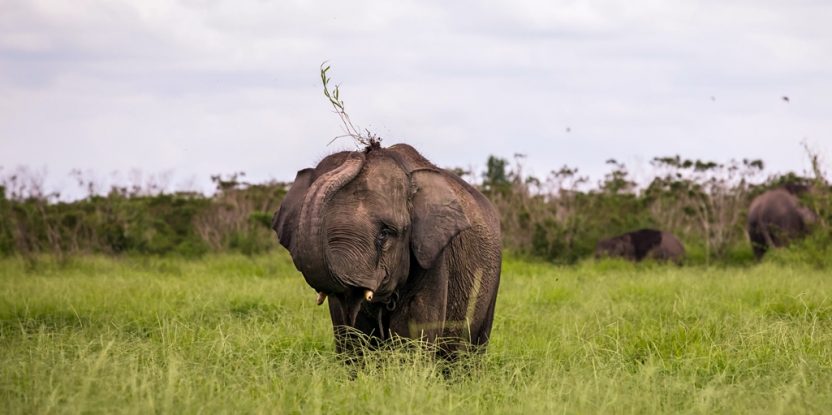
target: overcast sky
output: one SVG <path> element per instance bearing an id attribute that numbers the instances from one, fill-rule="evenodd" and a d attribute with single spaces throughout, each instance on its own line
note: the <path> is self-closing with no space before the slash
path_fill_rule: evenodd
<path id="1" fill-rule="evenodd" d="M 829 0 L 609 1 L 240 1 L 184 0 L 180 1 L 0 0 L 0 176 L 23 164 L 47 174 L 51 188 L 70 188 L 72 168 L 87 171 L 104 181 L 127 181 L 134 172 L 170 175 L 170 188 L 210 189 L 210 174 L 245 171 L 250 180 L 293 180 L 294 173 L 336 150 L 354 148 L 347 140 L 326 144 L 343 130 L 322 94 L 318 65 L 328 59 L 354 122 L 382 136 L 385 145 L 408 141 L 438 165 L 483 168 L 489 153 L 509 158 L 515 153 L 527 154 L 527 170 L 541 177 L 566 163 L 600 179 L 610 157 L 630 163 L 637 174 L 653 156 L 675 155 L 721 161 L 749 157 L 765 159 L 768 173 L 789 170 L 804 171 L 809 166 L 799 142 L 805 140 L 829 159 L 832 141 L 832 4 Z"/>

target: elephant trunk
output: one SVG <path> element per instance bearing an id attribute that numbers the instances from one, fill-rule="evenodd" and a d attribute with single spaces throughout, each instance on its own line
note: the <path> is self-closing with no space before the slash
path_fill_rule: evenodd
<path id="1" fill-rule="evenodd" d="M 308 190 L 302 206 L 298 228 L 297 255 L 293 255 L 295 265 L 303 274 L 308 284 L 317 290 L 329 293 L 335 293 L 344 292 L 346 285 L 334 273 L 330 272 L 328 255 L 329 251 L 326 245 L 327 239 L 324 212 L 325 207 L 335 194 L 339 190 L 356 177 L 364 165 L 365 157 L 363 153 L 354 152 L 350 154 L 341 165 L 317 178 Z"/>

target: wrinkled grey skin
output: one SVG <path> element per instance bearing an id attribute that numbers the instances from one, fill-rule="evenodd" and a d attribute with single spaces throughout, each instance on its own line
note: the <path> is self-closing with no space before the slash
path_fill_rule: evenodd
<path id="1" fill-rule="evenodd" d="M 442 353 L 487 343 L 491 329 L 501 268 L 500 223 L 496 209 L 483 195 L 455 175 L 434 166 L 409 145 L 398 144 L 388 148 L 373 146 L 362 152 L 341 152 L 326 157 L 314 168 L 301 170 L 273 219 L 273 226 L 281 244 L 289 250 L 295 264 L 311 287 L 327 296 L 338 352 L 354 351 L 353 335 L 357 329 L 377 343 L 394 335 L 440 343 Z M 365 290 L 373 290 L 372 300 L 367 301 L 364 296 Z"/>
<path id="2" fill-rule="evenodd" d="M 807 235 L 818 218 L 815 213 L 801 205 L 797 196 L 785 188 L 779 188 L 767 191 L 754 198 L 749 208 L 748 219 L 748 233 L 756 259 L 761 259 L 768 249 L 774 247 L 783 247 L 793 240 Z"/>
<path id="3" fill-rule="evenodd" d="M 596 258 L 605 257 L 619 257 L 638 262 L 647 259 L 653 259 L 659 261 L 672 261 L 680 265 L 685 257 L 685 249 L 682 243 L 671 233 L 652 229 L 642 229 L 600 241 L 596 244 Z"/>

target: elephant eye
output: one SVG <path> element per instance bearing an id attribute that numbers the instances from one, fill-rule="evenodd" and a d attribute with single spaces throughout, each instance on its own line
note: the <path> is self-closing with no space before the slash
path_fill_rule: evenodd
<path id="1" fill-rule="evenodd" d="M 386 242 L 389 237 L 397 235 L 395 229 L 387 225 L 382 225 L 382 226 L 376 238 L 376 243 L 380 248 L 382 244 Z"/>

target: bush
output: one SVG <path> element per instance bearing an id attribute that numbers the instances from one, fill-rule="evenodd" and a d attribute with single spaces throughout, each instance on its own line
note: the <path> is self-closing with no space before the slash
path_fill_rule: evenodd
<path id="1" fill-rule="evenodd" d="M 27 192 L 18 184 L 11 198 L 7 198 L 5 186 L 0 187 L 0 255 L 19 254 L 29 258 L 42 253 L 50 253 L 58 256 L 81 253 L 173 255 L 196 257 L 206 253 L 232 250 L 250 254 L 264 252 L 276 246 L 270 227 L 271 211 L 275 210 L 285 193 L 285 183 L 272 183 L 257 185 L 247 185 L 238 181 L 232 175 L 232 181 L 217 177 L 218 191 L 212 198 L 194 193 L 154 194 L 138 189 L 113 188 L 106 196 L 95 194 L 74 202 L 55 202 L 38 190 Z M 13 185 L 21 182 L 20 175 L 5 179 Z"/>
<path id="2" fill-rule="evenodd" d="M 758 159 L 722 163 L 684 159 L 678 156 L 653 158 L 654 178 L 641 190 L 631 178 L 626 165 L 609 159 L 610 172 L 595 186 L 575 168 L 563 166 L 542 179 L 523 174 L 524 155 L 515 153 L 514 162 L 490 155 L 481 183 L 473 183 L 493 202 L 500 214 L 504 249 L 515 255 L 540 258 L 557 264 L 572 264 L 593 256 L 597 241 L 648 226 L 672 232 L 685 243 L 689 264 L 748 264 L 754 260 L 745 230 L 747 209 L 752 197 L 775 186 L 796 186 L 807 189 L 800 194 L 804 204 L 820 215 L 814 236 L 785 250 L 772 252 L 772 262 L 797 261 L 825 267 L 829 253 L 832 193 L 814 157 L 814 179 L 789 173 L 770 177 L 758 184 L 751 184 L 765 166 Z M 21 255 L 28 258 L 47 252 L 57 256 L 80 253 L 175 255 L 191 257 L 213 252 L 235 251 L 251 256 L 277 247 L 271 225 L 272 215 L 286 194 L 288 183 L 251 184 L 243 182 L 244 173 L 212 177 L 217 191 L 211 196 L 188 192 L 165 194 L 154 183 L 147 188 L 112 188 L 105 196 L 94 191 L 101 186 L 78 179 L 90 195 L 70 204 L 42 191 L 39 179 L 23 168 L 14 175 L 0 179 L 0 255 Z M 470 178 L 472 173 L 460 168 L 452 171 Z"/>
<path id="3" fill-rule="evenodd" d="M 822 175 L 810 180 L 791 173 L 771 177 L 756 186 L 751 182 L 763 172 L 764 164 L 759 160 L 744 160 L 725 163 L 684 159 L 678 156 L 655 158 L 651 164 L 656 170 L 656 175 L 646 188 L 640 190 L 632 180 L 625 165 L 614 160 L 608 160 L 611 170 L 596 187 L 587 189 L 588 178 L 578 175 L 577 169 L 566 166 L 552 172 L 543 180 L 522 174 L 522 155 L 515 155 L 515 164 L 511 165 L 507 160 L 490 156 L 481 189 L 492 201 L 500 212 L 504 247 L 517 254 L 535 256 L 555 263 L 570 264 L 592 255 L 598 240 L 646 227 L 672 232 L 684 242 L 688 255 L 687 264 L 748 264 L 754 260 L 746 234 L 747 209 L 753 196 L 774 187 L 804 183 L 810 183 L 813 189 L 804 195 L 804 204 L 820 214 L 819 227 L 828 230 L 830 221 L 830 192 Z"/>
<path id="4" fill-rule="evenodd" d="M 766 255 L 764 261 L 782 265 L 792 265 L 796 264 L 805 265 L 813 268 L 822 269 L 832 267 L 832 237 L 827 229 L 817 229 L 811 234 L 802 240 L 794 242 L 787 247 L 780 249 L 770 250 Z"/>

